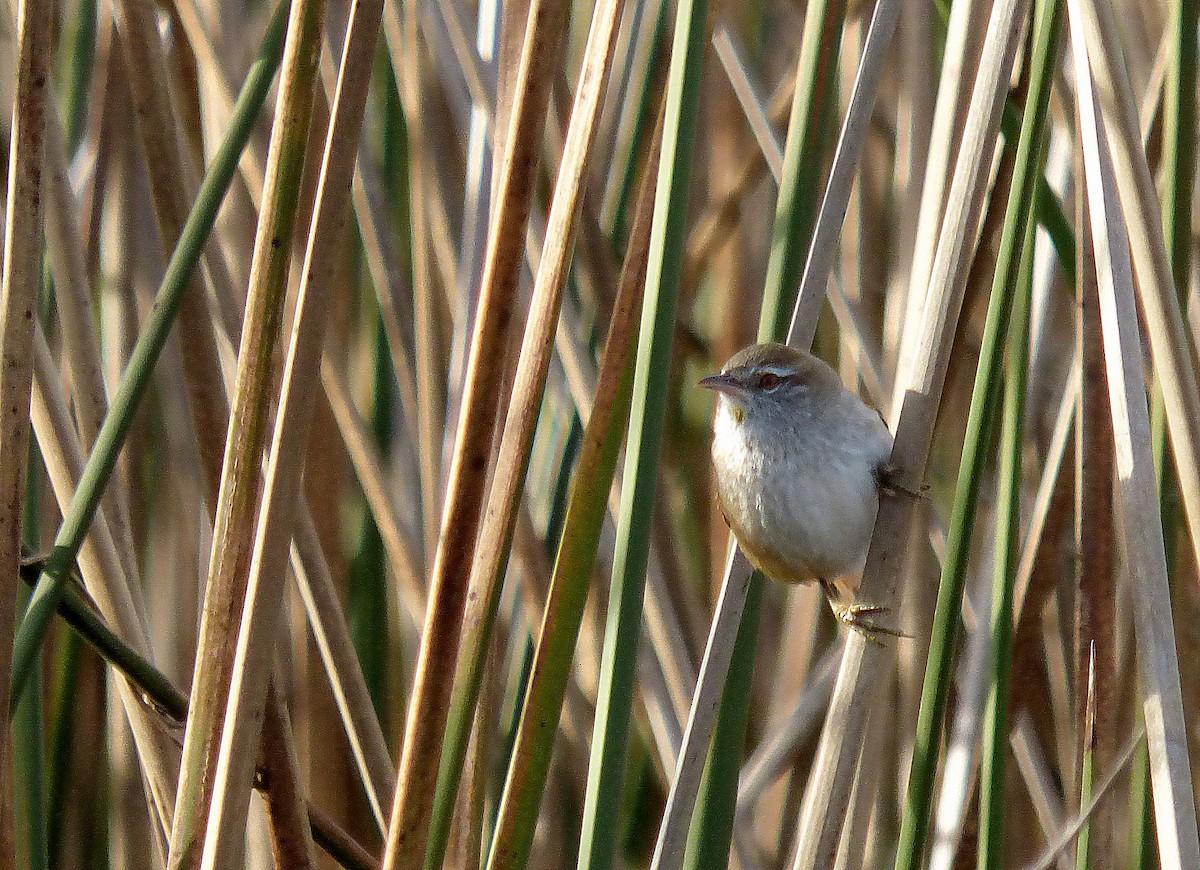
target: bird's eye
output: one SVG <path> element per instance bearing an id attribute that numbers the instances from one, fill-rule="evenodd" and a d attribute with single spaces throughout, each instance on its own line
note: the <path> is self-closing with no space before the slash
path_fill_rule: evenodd
<path id="1" fill-rule="evenodd" d="M 780 384 L 780 377 L 772 372 L 765 372 L 758 377 L 757 384 L 758 388 L 764 390 L 772 390 Z"/>

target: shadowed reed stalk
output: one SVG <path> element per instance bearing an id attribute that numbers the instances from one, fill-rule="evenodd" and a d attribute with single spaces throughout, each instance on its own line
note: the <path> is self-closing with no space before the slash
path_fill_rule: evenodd
<path id="1" fill-rule="evenodd" d="M 1163 108 L 1162 213 L 1164 244 L 1170 256 L 1171 273 L 1181 309 L 1189 315 L 1194 311 L 1188 300 L 1192 252 L 1192 214 L 1196 167 L 1197 57 L 1197 29 L 1200 18 L 1200 5 L 1192 0 L 1181 0 L 1170 5 L 1167 38 L 1171 41 Z M 1179 564 L 1178 531 L 1181 525 L 1180 498 L 1168 448 L 1165 403 L 1161 385 L 1152 392 L 1151 414 L 1167 555 L 1174 591 Z M 1131 842 L 1135 858 L 1146 868 L 1155 860 L 1146 756 L 1142 748 L 1133 762 L 1135 770 L 1130 783 Z M 1103 823 L 1098 830 L 1098 852 L 1103 855 L 1103 844 L 1113 839 Z M 1105 711 L 1100 708 L 1097 741 L 1106 743 Z"/>
<path id="2" fill-rule="evenodd" d="M 1077 285 L 1076 352 L 1081 378 L 1075 426 L 1075 506 L 1074 538 L 1079 557 L 1075 572 L 1072 709 L 1071 718 L 1076 741 L 1095 771 L 1108 771 L 1112 762 L 1117 737 L 1118 681 L 1116 640 L 1119 623 L 1116 585 L 1119 575 L 1115 527 L 1117 504 L 1113 486 L 1115 460 L 1101 319 L 1089 225 L 1084 216 L 1084 196 L 1076 202 L 1077 221 L 1082 242 Z M 1116 865 L 1109 803 L 1099 807 L 1094 824 L 1090 824 L 1099 870 Z M 1069 805 L 1078 791 L 1080 807 L 1087 805 L 1083 796 L 1085 771 L 1077 761 L 1073 764 Z M 1087 708 L 1102 696 L 1109 706 L 1099 721 Z M 1122 701 L 1136 696 L 1136 680 L 1127 683 Z M 1077 147 L 1074 159 L 1076 169 L 1082 166 L 1082 152 Z M 1088 727 L 1096 729 L 1088 736 Z"/>
<path id="3" fill-rule="evenodd" d="M 420 448 L 418 452 L 424 546 L 427 564 L 438 547 L 442 478 L 441 462 L 445 397 L 438 375 L 439 364 L 437 301 L 434 294 L 429 233 L 428 197 L 431 189 L 430 179 L 434 164 L 425 128 L 424 83 L 418 37 L 419 4 L 407 1 L 403 6 L 403 27 L 390 38 L 403 44 L 394 45 L 392 52 L 405 123 L 410 232 L 410 254 L 413 289 L 414 373 L 417 382 L 415 416 Z M 399 10 L 402 4 L 394 2 L 393 9 Z M 399 13 L 395 11 L 390 18 L 394 22 Z"/>
<path id="4" fill-rule="evenodd" d="M 80 278 L 85 268 L 83 252 L 70 236 L 81 224 L 77 208 L 69 192 L 66 173 L 68 151 L 74 153 L 83 139 L 97 32 L 97 11 L 91 0 L 81 3 L 73 36 L 69 80 L 64 107 L 66 133 L 59 134 L 53 113 L 48 119 L 47 166 L 53 188 L 47 209 L 46 247 L 56 291 L 63 280 L 54 264 L 55 253 L 68 252 L 63 259 L 73 273 L 66 280 L 77 285 L 76 299 L 87 300 Z M 46 837 L 50 847 L 49 859 L 59 863 L 64 850 L 62 829 L 70 791 L 67 787 L 74 714 L 79 707 L 78 690 L 80 683 L 82 642 L 74 635 L 69 635 L 56 663 L 62 677 L 57 697 L 57 720 L 46 740 L 51 761 L 47 779 Z M 83 396 L 90 392 L 98 400 L 93 410 L 107 406 L 100 366 L 87 374 L 96 379 L 92 390 L 83 390 Z M 93 427 L 87 436 L 92 443 L 102 420 L 95 419 L 80 422 Z M 25 533 L 26 543 L 41 546 L 39 521 L 38 537 Z M 93 361 L 100 362 L 95 339 L 89 338 L 84 345 L 97 352 Z M 35 489 L 26 488 L 32 505 Z M 107 501 L 126 507 L 114 496 Z M 84 401 L 81 409 L 85 419 L 88 402 Z M 62 232 L 62 239 L 54 240 L 56 229 Z M 89 329 L 80 331 L 91 337 L 93 332 Z"/>
<path id="5" fill-rule="evenodd" d="M 1169 37 L 1172 42 L 1164 104 L 1162 175 L 1164 179 L 1162 194 L 1162 214 L 1164 243 L 1170 257 L 1171 273 L 1181 308 L 1188 310 L 1188 285 L 1191 249 L 1191 212 L 1195 179 L 1196 157 L 1193 145 L 1196 136 L 1197 36 L 1197 21 L 1200 16 L 1200 5 L 1190 0 L 1182 0 L 1170 6 Z M 1165 410 L 1161 389 L 1153 393 L 1152 420 L 1154 426 L 1156 453 L 1161 467 L 1165 469 Z M 1169 530 L 1178 518 L 1178 498 L 1173 476 L 1160 471 L 1164 522 Z"/>

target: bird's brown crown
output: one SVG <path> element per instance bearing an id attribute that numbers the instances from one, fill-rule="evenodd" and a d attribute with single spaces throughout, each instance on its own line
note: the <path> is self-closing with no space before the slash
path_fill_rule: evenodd
<path id="1" fill-rule="evenodd" d="M 767 372 L 772 373 L 781 378 L 816 386 L 828 386 L 832 388 L 840 386 L 840 381 L 833 369 L 817 357 L 805 351 L 779 343 L 763 343 L 744 348 L 729 359 L 721 372 L 752 384 L 752 376 Z"/>

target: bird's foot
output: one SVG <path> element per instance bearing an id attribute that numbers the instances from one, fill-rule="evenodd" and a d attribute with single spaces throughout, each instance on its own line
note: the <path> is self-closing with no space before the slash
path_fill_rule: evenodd
<path id="1" fill-rule="evenodd" d="M 881 623 L 872 617 L 888 613 L 891 609 L 885 606 L 865 604 L 849 604 L 831 599 L 829 603 L 836 618 L 844 625 L 863 634 L 867 641 L 882 646 L 885 637 L 902 638 L 910 637 L 906 633 Z"/>
<path id="2" fill-rule="evenodd" d="M 883 494 L 891 496 L 903 494 L 915 499 L 925 498 L 929 489 L 929 484 L 922 483 L 917 492 L 899 482 L 900 472 L 898 466 L 888 462 L 878 466 L 876 475 L 879 488 Z"/>

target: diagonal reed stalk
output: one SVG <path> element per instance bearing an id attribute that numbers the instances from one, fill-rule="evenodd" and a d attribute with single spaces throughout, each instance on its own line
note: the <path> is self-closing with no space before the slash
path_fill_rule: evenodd
<path id="1" fill-rule="evenodd" d="M 188 697 L 176 687 L 167 676 L 128 645 L 114 632 L 74 588 L 68 587 L 63 593 L 57 605 L 57 614 L 108 662 L 137 688 L 154 708 L 155 714 L 173 727 L 181 726 L 187 721 Z M 344 868 L 366 868 L 378 866 L 363 847 L 342 830 L 321 810 L 310 803 L 307 809 L 313 840 Z M 31 586 L 35 585 L 44 563 L 34 560 L 24 560 L 20 571 L 22 579 Z M 255 789 L 265 790 L 266 776 L 261 776 L 255 779 Z"/>
<path id="2" fill-rule="evenodd" d="M 1163 394 L 1166 419 L 1175 461 L 1175 469 L 1193 552 L 1200 553 L 1200 443 L 1200 384 L 1196 376 L 1196 350 L 1183 322 L 1164 239 L 1161 211 L 1143 148 L 1131 86 L 1123 64 L 1111 7 L 1103 0 L 1082 8 L 1089 58 L 1113 156 L 1114 174 L 1131 241 L 1132 262 L 1138 279 L 1139 301 L 1145 314 L 1151 351 Z"/>
<path id="3" fill-rule="evenodd" d="M 974 385 L 947 546 L 923 688 L 896 867 L 905 870 L 920 867 L 932 808 L 931 796 L 945 711 L 950 690 L 950 668 L 958 629 L 970 535 L 974 527 L 986 447 L 990 440 L 1000 393 L 999 364 L 1002 338 L 1009 333 L 1009 316 L 1021 261 L 1021 243 L 1032 220 L 1035 181 L 1040 177 L 1040 164 L 1047 123 L 1051 74 L 1057 55 L 1062 13 L 1057 3 L 1039 3 L 1031 65 L 1030 85 L 1017 151 L 1000 250 L 993 277 L 986 325 Z"/>

